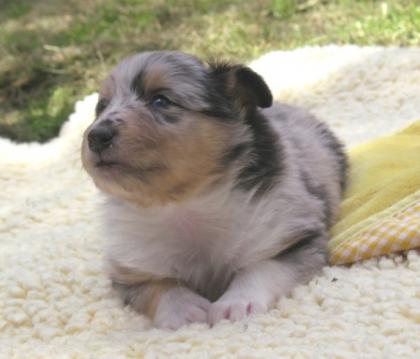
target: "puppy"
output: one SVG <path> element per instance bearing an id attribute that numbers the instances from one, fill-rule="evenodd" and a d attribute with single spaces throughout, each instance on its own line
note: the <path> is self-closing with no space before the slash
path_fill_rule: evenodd
<path id="1" fill-rule="evenodd" d="M 265 312 L 282 296 L 287 295 L 296 285 L 309 281 L 327 263 L 326 250 L 329 228 L 334 219 L 345 184 L 346 158 L 341 144 L 326 126 L 302 110 L 273 102 L 271 93 L 262 78 L 250 69 L 241 65 L 210 65 L 181 52 L 142 52 L 118 64 L 103 84 L 96 110 L 96 119 L 84 133 L 82 151 L 83 165 L 97 186 L 106 196 L 104 207 L 104 221 L 108 243 L 106 263 L 112 282 L 124 301 L 137 311 L 148 315 L 157 327 L 174 329 L 193 322 L 208 322 L 211 326 L 223 319 L 236 321 L 255 313 Z"/>

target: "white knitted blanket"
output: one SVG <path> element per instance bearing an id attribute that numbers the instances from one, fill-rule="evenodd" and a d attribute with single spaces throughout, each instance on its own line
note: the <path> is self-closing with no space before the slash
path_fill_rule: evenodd
<path id="1" fill-rule="evenodd" d="M 204 325 L 193 325 L 174 332 L 151 329 L 147 319 L 121 306 L 110 289 L 110 283 L 102 272 L 103 238 L 99 236 L 96 206 L 99 196 L 87 175 L 82 171 L 79 152 L 82 131 L 92 119 L 97 95 L 91 95 L 76 104 L 75 112 L 63 127 L 59 137 L 46 144 L 15 144 L 0 138 L 0 358 L 231 358 L 420 358 L 420 254 L 414 250 L 403 255 L 371 260 L 348 267 L 326 267 L 323 273 L 308 284 L 296 289 L 291 297 L 281 299 L 270 313 L 232 324 L 224 322 L 210 329 Z M 272 52 L 251 65 L 264 76 L 278 99 L 306 107 L 331 125 L 349 146 L 393 131 L 420 117 L 420 49 L 338 47 L 304 48 L 289 52 Z"/>

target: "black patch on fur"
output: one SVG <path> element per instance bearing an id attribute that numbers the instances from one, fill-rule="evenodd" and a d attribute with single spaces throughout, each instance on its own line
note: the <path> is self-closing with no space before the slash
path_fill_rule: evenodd
<path id="1" fill-rule="evenodd" d="M 270 126 L 267 119 L 256 110 L 255 113 L 247 116 L 245 120 L 246 124 L 249 128 L 253 138 L 248 155 L 246 163 L 239 173 L 237 180 L 237 188 L 247 191 L 257 187 L 256 195 L 260 196 L 268 192 L 275 184 L 279 178 L 282 169 L 281 146 L 278 136 Z"/>
<path id="2" fill-rule="evenodd" d="M 136 301 L 139 294 L 139 291 L 140 285 L 128 285 L 119 283 L 113 280 L 112 283 L 112 288 L 118 292 L 119 296 L 122 301 L 124 306 L 127 306 L 132 304 Z"/>
<path id="3" fill-rule="evenodd" d="M 240 158 L 241 157 L 247 152 L 251 150 L 252 146 L 252 144 L 244 142 L 245 143 L 240 143 L 234 146 L 229 150 L 226 153 L 223 157 L 221 162 L 223 166 L 228 166 L 233 162 Z"/>
<path id="4" fill-rule="evenodd" d="M 233 99 L 226 89 L 225 84 L 225 78 L 217 75 L 217 71 L 213 69 L 212 72 L 208 73 L 206 77 L 203 81 L 202 85 L 206 90 L 205 100 L 209 107 L 200 112 L 204 114 L 225 122 L 230 122 L 235 120 L 235 117 L 232 108 Z"/>
<path id="5" fill-rule="evenodd" d="M 328 240 L 328 233 L 323 228 L 316 228 L 308 229 L 310 228 L 302 230 L 297 236 L 299 238 L 291 244 L 287 249 L 274 256 L 274 259 L 285 262 L 294 263 L 303 268 L 309 280 L 317 271 L 321 270 L 321 266 L 317 266 L 320 264 L 326 264 L 328 261 L 328 256 L 326 244 Z M 310 257 L 315 255 L 320 256 L 319 259 L 322 261 L 311 265 L 311 259 Z M 299 266 L 295 269 L 299 272 Z M 312 271 L 308 271 L 312 266 Z"/>
<path id="6" fill-rule="evenodd" d="M 180 121 L 180 116 L 176 116 L 176 114 L 172 114 L 164 111 L 165 110 L 160 111 L 158 110 L 154 110 L 152 111 L 155 118 L 161 123 L 172 123 L 170 124 L 176 123 Z"/>
<path id="7" fill-rule="evenodd" d="M 142 71 L 140 71 L 134 78 L 130 85 L 130 89 L 136 94 L 138 98 L 144 98 L 145 93 L 144 92 L 144 72 Z"/>
<path id="8" fill-rule="evenodd" d="M 100 98 L 97 103 L 95 110 L 96 116 L 97 117 L 105 110 L 109 103 L 109 100 L 108 100 L 104 98 Z"/>
<path id="9" fill-rule="evenodd" d="M 332 211 L 328 197 L 328 194 L 324 185 L 316 185 L 312 184 L 309 177 L 307 173 L 304 169 L 300 168 L 300 176 L 305 187 L 308 193 L 322 202 L 325 216 L 324 220 L 328 228 L 332 222 Z"/>
<path id="10" fill-rule="evenodd" d="M 210 64 L 207 80 L 207 99 L 207 103 L 211 104 L 210 108 L 205 112 L 215 118 L 227 122 L 240 121 L 248 128 L 252 139 L 246 142 L 235 144 L 224 156 L 221 160 L 222 166 L 228 166 L 240 158 L 245 159 L 236 179 L 236 188 L 245 191 L 256 189 L 256 196 L 263 195 L 272 188 L 280 175 L 282 166 L 281 147 L 278 135 L 271 127 L 267 119 L 257 110 L 257 106 L 262 107 L 269 107 L 272 103 L 272 94 L 262 78 L 250 69 L 241 65 L 233 65 L 225 63 Z"/>
<path id="11" fill-rule="evenodd" d="M 267 85 L 261 76 L 256 73 L 249 68 L 242 65 L 234 65 L 226 63 L 215 63 L 210 65 L 210 76 L 218 85 L 217 93 L 222 93 L 224 98 L 239 99 L 243 106 L 251 108 L 259 107 L 264 108 L 272 106 L 273 98 L 271 92 Z"/>
<path id="12" fill-rule="evenodd" d="M 309 247 L 314 245 L 314 240 L 321 238 L 324 233 L 322 230 L 316 229 L 306 229 L 297 235 L 297 239 L 286 249 L 277 255 L 275 258 L 280 258 L 284 256 L 286 256 L 292 252 L 293 252 L 297 251 L 306 247 Z"/>
<path id="13" fill-rule="evenodd" d="M 339 165 L 340 171 L 340 184 L 341 192 L 343 192 L 346 186 L 346 179 L 347 175 L 348 163 L 347 157 L 345 153 L 343 144 L 339 141 L 332 131 L 323 123 L 319 123 L 317 127 L 317 131 L 321 134 L 320 139 L 321 137 L 322 142 L 334 155 Z"/>
<path id="14" fill-rule="evenodd" d="M 252 140 L 237 144 L 226 153 L 222 160 L 222 165 L 227 166 L 241 157 L 245 159 L 245 163 L 239 172 L 236 181 L 236 188 L 247 191 L 257 188 L 256 195 L 259 196 L 264 194 L 272 188 L 280 175 L 282 166 L 281 151 L 281 146 L 278 135 L 271 127 L 267 119 L 257 110 L 257 106 L 266 107 L 272 105 L 272 96 L 270 90 L 261 77 L 250 69 L 241 65 L 232 65 L 224 63 L 210 65 L 208 80 L 210 84 L 207 96 L 208 102 L 212 104 L 212 112 L 215 117 L 228 121 L 242 121 L 249 130 Z"/>
<path id="15" fill-rule="evenodd" d="M 176 123 L 180 121 L 180 118 L 175 115 L 174 115 L 165 114 L 161 116 L 165 119 L 166 122 L 171 123 Z"/>
<path id="16" fill-rule="evenodd" d="M 246 67 L 241 67 L 236 72 L 236 77 L 238 82 L 239 88 L 243 91 L 249 96 L 246 97 L 252 98 L 255 103 L 250 104 L 253 106 L 257 106 L 262 108 L 266 108 L 271 106 L 273 102 L 273 98 L 270 90 L 265 82 L 262 77 L 250 69 Z"/>
<path id="17" fill-rule="evenodd" d="M 212 117 L 216 119 L 221 120 L 224 122 L 229 122 L 233 121 L 233 117 L 231 114 L 231 112 L 222 107 L 213 106 L 209 108 L 201 111 L 199 112 L 205 115 Z"/>

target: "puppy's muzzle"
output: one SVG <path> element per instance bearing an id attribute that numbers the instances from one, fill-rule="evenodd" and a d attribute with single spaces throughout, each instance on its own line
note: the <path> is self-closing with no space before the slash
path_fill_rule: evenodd
<path id="1" fill-rule="evenodd" d="M 105 120 L 92 128 L 88 134 L 87 138 L 89 147 L 92 152 L 99 154 L 111 146 L 113 141 L 117 134 L 117 130 L 114 124 L 110 121 Z"/>

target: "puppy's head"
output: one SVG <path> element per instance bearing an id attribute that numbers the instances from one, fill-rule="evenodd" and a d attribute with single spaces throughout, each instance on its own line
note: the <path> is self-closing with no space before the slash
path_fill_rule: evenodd
<path id="1" fill-rule="evenodd" d="M 269 107 L 272 101 L 271 93 L 262 79 L 249 69 L 240 65 L 208 65 L 191 56 L 177 52 L 147 52 L 129 58 L 117 65 L 103 84 L 96 110 L 96 119 L 84 133 L 82 152 L 83 165 L 98 187 L 105 192 L 124 200 L 132 201 L 143 206 L 148 206 L 183 200 L 221 179 L 227 171 L 227 157 L 232 157 L 232 149 L 237 147 L 246 135 L 244 118 L 255 112 L 257 107 Z"/>

